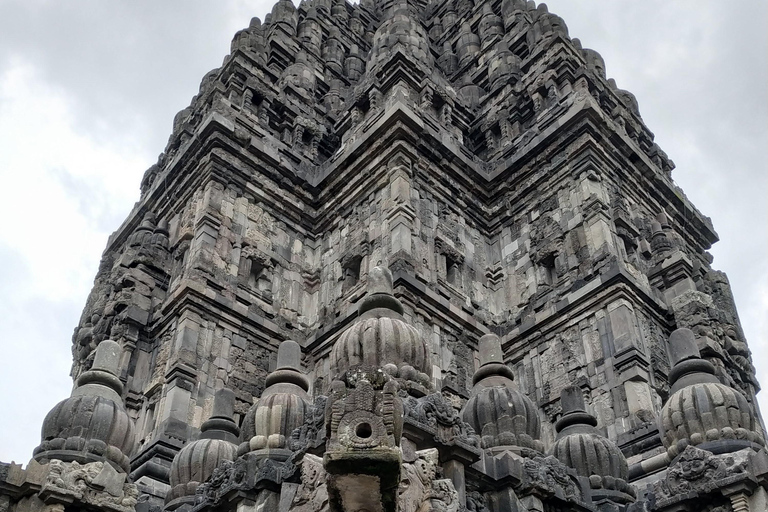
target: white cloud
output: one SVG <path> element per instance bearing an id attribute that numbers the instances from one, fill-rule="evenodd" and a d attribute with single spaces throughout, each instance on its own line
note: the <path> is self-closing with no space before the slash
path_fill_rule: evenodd
<path id="1" fill-rule="evenodd" d="M 0 136 L 5 148 L 0 155 L 0 178 L 8 192 L 0 204 L 0 218 L 15 220 L 0 224 L 0 240 L 20 254 L 33 271 L 23 293 L 46 296 L 54 300 L 70 297 L 73 291 L 87 292 L 108 234 L 127 213 L 136 198 L 142 170 L 147 165 L 148 153 L 137 153 L 136 148 L 98 145 L 91 139 L 72 130 L 72 117 L 66 97 L 39 80 L 36 70 L 29 65 L 17 62 L 0 77 Z"/>
<path id="2" fill-rule="evenodd" d="M 0 280 L 0 302 L 5 320 L 2 335 L 3 355 L 7 363 L 0 374 L 0 410 L 20 415 L 0 437 L 0 453 L 25 463 L 39 439 L 39 429 L 43 417 L 55 402 L 67 395 L 70 387 L 68 372 L 71 357 L 69 339 L 93 280 L 108 234 L 128 212 L 137 194 L 137 184 L 147 160 L 136 148 L 99 145 L 73 128 L 70 104 L 66 95 L 44 83 L 31 64 L 16 59 L 0 77 L 0 138 L 4 147 L 0 154 L 0 177 L 5 193 L 0 204 L 0 255 L 4 270 Z"/>

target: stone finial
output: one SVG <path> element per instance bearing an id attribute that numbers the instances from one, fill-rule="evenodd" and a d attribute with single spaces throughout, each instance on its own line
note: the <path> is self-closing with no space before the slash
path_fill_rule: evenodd
<path id="1" fill-rule="evenodd" d="M 365 63 L 360 55 L 359 47 L 355 44 L 352 44 L 350 48 L 349 55 L 344 63 L 344 72 L 350 80 L 358 80 L 363 74 L 365 70 Z"/>
<path id="2" fill-rule="evenodd" d="M 129 456 L 133 450 L 134 435 L 132 421 L 125 410 L 121 396 L 123 386 L 117 375 L 121 353 L 120 344 L 110 340 L 103 340 L 97 347 L 92 368 L 79 376 L 76 387 L 69 398 L 60 402 L 49 412 L 43 423 L 40 445 L 34 450 L 34 459 L 40 462 L 56 459 L 64 461 L 84 463 L 106 461 L 119 471 L 126 473 L 130 470 Z"/>
<path id="3" fill-rule="evenodd" d="M 128 238 L 128 245 L 132 247 L 140 246 L 144 244 L 146 238 L 150 237 L 155 228 L 155 215 L 151 212 L 147 212 L 144 216 L 142 222 Z"/>
<path id="4" fill-rule="evenodd" d="M 686 360 L 700 358 L 700 352 L 698 348 L 694 332 L 686 328 L 676 329 L 670 336 L 669 343 L 671 361 L 673 365 Z"/>
<path id="5" fill-rule="evenodd" d="M 168 236 L 169 232 L 169 225 L 167 219 L 163 219 L 159 221 L 155 230 L 156 233 L 162 233 Z"/>
<path id="6" fill-rule="evenodd" d="M 232 417 L 234 412 L 235 396 L 232 390 L 224 388 L 215 392 L 212 416 L 202 424 L 200 438 L 187 444 L 176 454 L 170 468 L 169 477 L 170 488 L 166 496 L 166 511 L 179 509 L 183 505 L 194 505 L 197 487 L 211 477 L 216 468 L 226 461 L 234 461 L 237 451 L 237 441 L 240 432 Z"/>
<path id="7" fill-rule="evenodd" d="M 234 415 L 235 395 L 232 390 L 226 388 L 222 388 L 215 393 L 212 413 L 212 417 L 230 418 Z"/>
<path id="8" fill-rule="evenodd" d="M 457 54 L 459 58 L 460 65 L 463 66 L 473 58 L 480 51 L 480 38 L 472 32 L 471 25 L 467 22 L 463 22 L 460 28 L 457 44 Z"/>
<path id="9" fill-rule="evenodd" d="M 527 8 L 525 0 L 503 0 L 501 9 L 503 15 L 510 15 L 516 12 L 523 11 L 527 10 Z"/>
<path id="10" fill-rule="evenodd" d="M 404 307 L 393 294 L 393 278 L 390 271 L 383 267 L 375 267 L 368 273 L 367 292 L 358 310 L 359 318 L 340 335 L 333 347 L 331 357 L 331 373 L 334 378 L 346 378 L 357 379 L 354 375 L 364 375 L 378 386 L 383 385 L 386 380 L 379 369 L 398 379 L 420 396 L 430 390 L 432 385 L 431 375 L 430 353 L 427 344 L 417 329 L 403 319 Z"/>
<path id="11" fill-rule="evenodd" d="M 281 343 L 278 349 L 277 360 L 277 370 L 286 369 L 300 370 L 301 366 L 301 348 L 299 344 L 292 340 L 286 340 Z"/>
<path id="12" fill-rule="evenodd" d="M 140 226 L 142 229 L 153 230 L 155 226 L 154 224 L 155 218 L 155 214 L 151 212 L 147 212 L 144 216 L 142 222 Z"/>
<path id="13" fill-rule="evenodd" d="M 368 274 L 367 289 L 368 293 L 361 303 L 359 310 L 360 315 L 370 310 L 380 308 L 389 309 L 401 315 L 404 311 L 403 307 L 399 300 L 393 295 L 393 277 L 391 271 L 384 267 L 376 266 Z"/>
<path id="14" fill-rule="evenodd" d="M 714 375 L 715 371 L 714 366 L 708 361 L 701 358 L 694 333 L 690 329 L 680 328 L 672 333 L 669 340 L 670 356 L 673 367 L 668 377 L 672 393 L 694 384 L 709 383 L 719 383 Z"/>
<path id="15" fill-rule="evenodd" d="M 503 363 L 503 354 L 500 339 L 496 334 L 486 334 L 479 339 L 478 348 L 480 361 L 480 365 L 483 366 L 489 363 Z"/>
<path id="16" fill-rule="evenodd" d="M 309 381 L 305 374 L 301 371 L 301 348 L 299 344 L 292 340 L 284 340 L 278 348 L 277 363 L 276 369 L 267 376 L 265 383 L 267 387 L 281 383 L 291 383 L 297 385 L 306 392 L 309 388 Z"/>
<path id="17" fill-rule="evenodd" d="M 500 338 L 494 334 L 485 334 L 478 342 L 481 365 L 473 376 L 473 390 L 461 413 L 463 421 L 469 424 L 481 437 L 483 448 L 516 447 L 528 455 L 537 454 L 544 450 L 540 437 L 540 422 L 536 405 L 524 394 L 517 389 L 513 382 L 514 377 L 510 368 L 504 364 Z"/>
<path id="18" fill-rule="evenodd" d="M 226 388 L 222 388 L 215 393 L 211 417 L 201 425 L 201 439 L 222 439 L 236 446 L 240 431 L 233 418 L 235 403 L 235 395 L 233 391 Z"/>
<path id="19" fill-rule="evenodd" d="M 657 220 L 653 220 L 651 223 L 652 238 L 651 239 L 651 247 L 654 254 L 658 256 L 663 256 L 672 250 L 672 244 L 667 235 L 662 224 Z"/>
<path id="20" fill-rule="evenodd" d="M 635 492 L 628 483 L 628 465 L 625 457 L 615 443 L 605 437 L 596 429 L 597 421 L 593 415 L 587 412 L 581 388 L 577 386 L 568 386 L 561 391 L 562 416 L 554 425 L 558 434 L 551 453 L 559 460 L 576 471 L 578 476 L 589 479 L 590 487 L 594 497 L 599 499 L 606 498 L 617 503 L 624 504 L 634 501 Z M 613 492 L 604 493 L 603 488 Z"/>
<path id="21" fill-rule="evenodd" d="M 163 219 L 159 221 L 153 233 L 152 238 L 152 245 L 163 249 L 167 249 L 169 244 L 169 231 L 168 220 Z"/>
<path id="22" fill-rule="evenodd" d="M 486 334 L 479 339 L 478 348 L 480 362 L 480 366 L 473 376 L 473 385 L 478 383 L 490 377 L 496 377 L 493 381 L 493 385 L 506 385 L 507 380 L 511 383 L 514 379 L 513 372 L 503 363 L 503 352 L 500 338 L 494 334 Z"/>
<path id="23" fill-rule="evenodd" d="M 587 48 L 582 48 L 581 52 L 587 64 L 588 69 L 594 72 L 602 78 L 606 78 L 605 63 L 602 57 L 599 53 L 594 50 Z"/>
<path id="24" fill-rule="evenodd" d="M 655 220 L 660 224 L 662 228 L 670 228 L 671 224 L 668 216 L 665 211 L 661 211 L 656 217 Z"/>
<path id="25" fill-rule="evenodd" d="M 669 374 L 670 396 L 659 415 L 659 425 L 663 443 L 670 457 L 674 458 L 690 445 L 722 453 L 739 450 L 747 447 L 764 446 L 765 442 L 762 430 L 751 407 L 742 393 L 720 382 L 714 374 L 714 365 L 700 357 L 693 331 L 682 327 L 671 334 L 669 342 L 673 367 Z"/>
<path id="26" fill-rule="evenodd" d="M 483 4 L 481 20 L 479 26 L 479 35 L 484 45 L 497 36 L 501 36 L 503 33 L 503 26 L 501 18 L 495 14 L 490 3 Z"/>
<path id="27" fill-rule="evenodd" d="M 393 291 L 393 277 L 390 271 L 386 268 L 377 266 L 372 269 L 368 276 L 368 291 L 370 294 L 381 293 L 392 295 Z"/>
<path id="28" fill-rule="evenodd" d="M 562 415 L 560 419 L 556 422 L 555 427 L 558 433 L 573 425 L 580 425 L 594 428 L 597 424 L 596 418 L 587 412 L 583 394 L 581 388 L 577 386 L 568 386 L 561 391 L 561 401 Z M 586 431 L 590 433 L 597 433 L 593 428 L 588 428 Z M 584 431 L 584 427 L 580 430 Z M 558 439 L 562 436 L 558 435 Z"/>
<path id="29" fill-rule="evenodd" d="M 94 361 L 91 370 L 98 370 L 110 373 L 113 375 L 117 375 L 119 367 L 119 363 L 122 352 L 120 345 L 116 342 L 111 340 L 103 340 L 97 347 L 95 352 Z"/>
<path id="30" fill-rule="evenodd" d="M 297 11 L 295 6 L 291 0 L 279 0 L 273 7 L 271 14 L 271 21 L 275 23 L 276 26 L 283 26 L 287 33 L 293 36 L 296 34 L 296 27 L 298 19 Z"/>
<path id="31" fill-rule="evenodd" d="M 349 14 L 347 9 L 345 0 L 335 0 L 332 7 L 331 12 L 332 16 L 336 19 L 344 23 L 348 21 Z"/>
<path id="32" fill-rule="evenodd" d="M 122 405 L 122 397 L 123 385 L 118 377 L 119 365 L 122 349 L 117 342 L 110 340 L 104 340 L 97 346 L 94 357 L 94 362 L 90 370 L 86 371 L 78 377 L 77 386 L 72 393 L 72 397 L 79 396 L 98 396 Z"/>
<path id="33" fill-rule="evenodd" d="M 457 70 L 459 61 L 458 57 L 454 52 L 450 41 L 445 41 L 443 45 L 443 50 L 438 60 L 438 65 L 448 77 L 452 76 Z"/>
<path id="34" fill-rule="evenodd" d="M 419 19 L 418 15 L 413 12 L 407 0 L 395 0 L 388 11 L 384 16 L 382 22 L 374 34 L 372 47 L 367 59 L 371 68 L 388 60 L 394 50 L 398 47 L 414 61 L 430 67 L 433 62 L 429 39 Z"/>
<path id="35" fill-rule="evenodd" d="M 564 415 L 574 412 L 586 412 L 586 407 L 581 388 L 577 386 L 568 386 L 561 391 L 561 406 L 563 415 Z"/>
<path id="36" fill-rule="evenodd" d="M 286 460 L 292 452 L 288 449 L 288 442 L 295 428 L 300 428 L 310 416 L 311 402 L 308 394 L 309 380 L 300 368 L 301 350 L 299 344 L 291 340 L 281 342 L 278 351 L 277 368 L 266 377 L 266 388 L 261 396 L 247 412 L 243 424 L 242 434 L 243 442 L 237 450 L 240 455 L 249 452 L 256 452 L 259 457 L 281 460 Z"/>

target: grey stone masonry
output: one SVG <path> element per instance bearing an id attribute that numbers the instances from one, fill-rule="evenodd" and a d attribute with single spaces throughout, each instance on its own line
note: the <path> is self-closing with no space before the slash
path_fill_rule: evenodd
<path id="1" fill-rule="evenodd" d="M 206 74 L 189 106 L 176 115 L 168 144 L 143 177 L 137 204 L 109 241 L 73 340 L 72 376 L 84 387 L 98 374 L 122 403 L 113 405 L 134 425 L 135 443 L 115 448 L 113 464 L 135 487 L 118 488 L 137 509 L 314 511 L 321 510 L 627 511 L 677 510 L 751 510 L 766 502 L 768 466 L 762 421 L 755 398 L 759 386 L 726 276 L 711 267 L 710 246 L 718 240 L 711 221 L 695 208 L 671 178 L 674 164 L 653 140 L 633 95 L 608 78 L 602 57 L 570 36 L 563 20 L 532 0 L 363 0 L 356 5 L 340 0 L 279 0 L 263 21 L 256 18 L 236 35 L 222 65 Z M 0 467 L 0 490 L 16 500 L 34 486 L 8 465 Z M 87 452 L 40 471 L 78 472 L 80 463 L 101 464 Z M 75 424 L 58 438 L 80 438 Z"/>
<path id="2" fill-rule="evenodd" d="M 75 337 L 75 377 L 90 365 L 90 347 L 108 335 L 122 344 L 121 375 L 126 385 L 126 403 L 138 426 L 140 452 L 188 438 L 210 412 L 214 390 L 225 386 L 235 390 L 238 422 L 263 389 L 279 341 L 290 338 L 301 344 L 314 395 L 328 393 L 331 346 L 340 329 L 354 318 L 372 267 L 390 267 L 407 318 L 430 343 L 433 385 L 464 401 L 476 363 L 474 339 L 490 331 L 499 334 L 520 388 L 541 408 L 545 439 L 555 439 L 551 423 L 560 415 L 559 391 L 573 382 L 585 387 L 600 427 L 634 460 L 663 450 L 658 435 L 647 432 L 669 391 L 666 338 L 677 325 L 692 327 L 722 382 L 739 388 L 753 405 L 757 384 L 725 278 L 710 268 L 707 250 L 717 237 L 708 218 L 696 211 L 670 178 L 672 164 L 642 121 L 635 98 L 607 78 L 601 56 L 570 38 L 564 22 L 545 8 L 517 2 L 438 2 L 427 5 L 416 1 L 361 4 L 279 3 L 267 22 L 255 21 L 233 38 L 232 53 L 203 79 L 198 96 L 176 118 L 168 146 L 144 178 L 140 203 L 111 238 Z"/>

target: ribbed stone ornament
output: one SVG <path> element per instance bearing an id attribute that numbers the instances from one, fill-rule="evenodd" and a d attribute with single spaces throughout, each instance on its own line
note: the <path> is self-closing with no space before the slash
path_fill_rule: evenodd
<path id="1" fill-rule="evenodd" d="M 119 343 L 106 339 L 98 345 L 91 369 L 81 374 L 71 397 L 60 402 L 50 411 L 44 420 L 41 435 L 41 443 L 34 451 L 34 459 L 40 462 L 56 459 L 68 462 L 74 461 L 82 463 L 107 461 L 120 471 L 128 473 L 130 469 L 130 456 L 134 446 L 133 424 L 124 407 L 121 395 L 123 386 L 117 375 L 121 350 Z"/>
<path id="2" fill-rule="evenodd" d="M 683 328 L 673 332 L 669 340 L 673 366 L 670 372 L 671 396 L 665 404 L 659 417 L 659 423 L 663 443 L 672 459 L 690 444 L 716 453 L 732 452 L 743 448 L 765 446 L 764 434 L 745 397 L 738 391 L 719 382 L 715 376 L 712 364 L 700 357 L 694 334 L 691 330 Z"/>
<path id="3" fill-rule="evenodd" d="M 240 431 L 232 418 L 234 410 L 234 393 L 228 389 L 221 389 L 215 394 L 212 416 L 202 424 L 200 438 L 185 445 L 175 457 L 171 465 L 169 480 L 171 487 L 166 497 L 166 510 L 173 510 L 184 504 L 194 504 L 196 488 L 206 481 L 223 462 L 234 460 L 237 454 L 237 442 Z"/>
<path id="4" fill-rule="evenodd" d="M 473 377 L 473 388 L 469 399 L 462 410 L 462 419 L 471 426 L 481 438 L 483 448 L 492 449 L 501 447 L 518 448 L 523 455 L 534 455 L 543 451 L 543 444 L 540 440 L 540 419 L 537 407 L 528 397 L 517 389 L 513 382 L 514 377 L 511 371 L 503 362 L 500 340 L 495 334 L 489 334 L 482 337 L 479 343 L 480 361 L 481 365 Z"/>
<path id="5" fill-rule="evenodd" d="M 569 386 L 561 392 L 562 417 L 556 422 L 555 427 L 558 433 L 551 452 L 553 456 L 576 471 L 577 475 L 589 479 L 591 489 L 606 489 L 627 495 L 610 497 L 615 501 L 629 502 L 635 495 L 634 489 L 628 484 L 628 464 L 625 456 L 614 442 L 600 434 L 596 427 L 597 421 L 595 417 L 587 412 L 581 389 L 576 386 Z"/>
<path id="6" fill-rule="evenodd" d="M 374 35 L 372 48 L 369 59 L 370 66 L 374 67 L 377 63 L 387 61 L 392 51 L 399 47 L 415 61 L 430 65 L 433 60 L 428 37 L 422 26 L 417 14 L 410 12 L 407 0 L 395 0 L 388 16 L 379 27 Z"/>
<path id="7" fill-rule="evenodd" d="M 339 378 L 358 368 L 375 369 L 382 368 L 391 375 L 413 383 L 424 393 L 431 387 L 429 352 L 427 345 L 417 329 L 407 323 L 402 316 L 403 307 L 392 291 L 392 276 L 390 270 L 377 266 L 368 274 L 368 294 L 363 300 L 359 310 L 359 318 L 355 323 L 343 332 L 333 347 L 331 357 L 332 365 L 331 374 Z"/>
<path id="8" fill-rule="evenodd" d="M 308 394 L 309 384 L 307 377 L 300 371 L 301 351 L 300 346 L 295 341 L 286 340 L 279 346 L 276 370 L 267 376 L 266 382 L 267 386 L 259 400 L 249 409 L 244 420 L 242 436 L 244 442 L 239 446 L 238 453 L 257 452 L 267 458 L 285 460 L 291 453 L 286 444 L 294 430 L 300 427 L 311 417 L 311 402 Z"/>

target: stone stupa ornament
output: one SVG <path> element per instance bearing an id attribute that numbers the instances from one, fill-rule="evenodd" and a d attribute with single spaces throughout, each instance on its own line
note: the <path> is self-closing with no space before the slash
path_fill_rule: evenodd
<path id="1" fill-rule="evenodd" d="M 130 472 L 130 457 L 134 447 L 133 423 L 125 409 L 121 396 L 123 385 L 117 375 L 122 351 L 118 343 L 111 340 L 104 340 L 97 346 L 92 367 L 79 376 L 76 387 L 70 397 L 58 403 L 48 414 L 43 422 L 40 445 L 34 450 L 34 459 L 42 463 L 55 459 L 67 462 L 87 463 L 105 461 L 124 474 Z"/>
<path id="2" fill-rule="evenodd" d="M 510 450 L 526 456 L 534 456 L 543 452 L 544 446 L 540 439 L 540 419 L 536 405 L 513 384 L 514 376 L 510 368 L 503 363 L 503 354 L 499 337 L 493 333 L 482 336 L 478 344 L 480 360 L 480 366 L 473 376 L 473 388 L 469 399 L 462 410 L 462 418 L 480 435 L 483 448 L 498 451 Z"/>
<path id="3" fill-rule="evenodd" d="M 670 396 L 659 415 L 659 425 L 663 443 L 672 460 L 690 445 L 715 453 L 727 453 L 750 447 L 757 449 L 765 446 L 764 434 L 745 397 L 738 391 L 719 382 L 711 363 L 701 358 L 694 334 L 690 329 L 682 328 L 671 333 L 669 343 L 673 367 L 669 374 Z"/>
<path id="4" fill-rule="evenodd" d="M 172 462 L 169 477 L 171 488 L 167 493 L 165 510 L 174 510 L 185 504 L 192 506 L 195 502 L 195 494 L 198 487 L 211 477 L 215 469 L 225 461 L 235 460 L 237 453 L 237 443 L 240 430 L 232 418 L 234 411 L 235 396 L 233 391 L 223 388 L 216 392 L 211 417 L 201 425 L 200 437 L 184 446 L 177 454 Z"/>
<path id="5" fill-rule="evenodd" d="M 306 376 L 301 370 L 301 348 L 298 343 L 292 340 L 285 340 L 278 347 L 277 368 L 266 377 L 266 388 L 259 399 L 247 412 L 243 424 L 242 435 L 243 441 L 238 450 L 239 455 L 251 452 L 260 457 L 283 461 L 289 458 L 292 453 L 288 448 L 288 443 L 294 430 L 302 426 L 311 416 L 311 402 L 308 394 L 309 382 Z"/>
<path id="6" fill-rule="evenodd" d="M 375 372 L 384 372 L 397 379 L 400 385 L 416 396 L 424 396 L 432 387 L 430 375 L 431 369 L 428 347 L 417 329 L 407 323 L 403 317 L 403 306 L 393 293 L 392 273 L 384 267 L 375 267 L 368 274 L 368 291 L 358 310 L 359 316 L 356 322 L 342 333 L 334 345 L 331 354 L 332 367 L 330 372 L 340 379 L 351 385 L 361 372 L 371 374 L 367 377 L 375 386 L 377 381 L 385 382 L 386 376 L 374 377 Z"/>
<path id="7" fill-rule="evenodd" d="M 596 427 L 597 419 L 587 411 L 581 389 L 577 386 L 570 386 L 563 389 L 561 393 L 562 416 L 555 424 L 557 435 L 556 440 L 551 452 L 557 459 L 575 470 L 578 476 L 588 479 L 594 499 L 612 501 L 618 503 L 628 503 L 634 501 L 635 492 L 628 482 L 628 466 L 626 458 L 616 444 L 601 434 Z"/>

